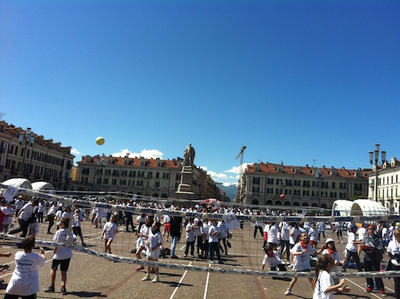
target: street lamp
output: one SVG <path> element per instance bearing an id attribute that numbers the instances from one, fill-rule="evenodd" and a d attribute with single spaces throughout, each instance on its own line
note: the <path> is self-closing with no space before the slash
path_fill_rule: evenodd
<path id="1" fill-rule="evenodd" d="M 107 161 L 104 154 L 102 156 L 97 159 L 97 172 L 99 175 L 98 183 L 99 185 L 99 191 L 100 189 L 102 184 L 101 183 L 103 169 L 101 168 L 105 168 L 107 163 Z"/>
<path id="2" fill-rule="evenodd" d="M 378 201 L 378 183 L 379 185 L 378 178 L 378 174 L 379 176 L 378 169 L 379 155 L 381 152 L 381 157 L 382 165 L 386 160 L 386 151 L 380 151 L 380 144 L 375 144 L 375 150 L 369 152 L 369 157 L 370 163 L 373 167 L 375 171 L 375 182 L 370 185 L 370 186 L 373 190 L 375 187 L 375 201 Z"/>
<path id="3" fill-rule="evenodd" d="M 27 147 L 31 146 L 32 147 L 34 143 L 35 137 L 32 131 L 31 132 L 31 128 L 27 128 L 25 132 L 20 132 L 19 135 L 19 142 L 22 147 L 22 165 L 20 173 L 20 174 L 23 178 L 25 174 L 24 167 L 25 169 L 25 163 L 26 151 Z"/>

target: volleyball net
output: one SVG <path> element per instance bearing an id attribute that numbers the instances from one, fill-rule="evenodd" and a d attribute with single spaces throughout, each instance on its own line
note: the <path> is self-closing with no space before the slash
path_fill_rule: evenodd
<path id="1" fill-rule="evenodd" d="M 73 250 L 112 261 L 134 264 L 133 268 L 143 266 L 232 274 L 258 275 L 269 277 L 310 277 L 312 273 L 306 272 L 280 271 L 269 271 L 268 264 L 262 272 L 261 266 L 265 253 L 263 249 L 265 244 L 263 231 L 265 224 L 273 222 L 302 223 L 341 223 L 400 222 L 400 215 L 346 216 L 315 216 L 316 213 L 326 213 L 330 211 L 309 207 L 265 206 L 257 206 L 238 204 L 231 202 L 219 202 L 205 203 L 201 201 L 192 201 L 176 199 L 169 199 L 157 200 L 150 198 L 132 198 L 132 194 L 125 194 L 121 192 L 107 193 L 102 192 L 65 194 L 49 194 L 28 189 L 12 187 L 12 191 L 7 185 L 0 184 L 3 194 L 7 196 L 19 194 L 29 198 L 35 197 L 48 202 L 56 202 L 60 205 L 71 207 L 70 219 L 75 209 L 81 210 L 84 216 L 81 226 L 84 244 L 77 235 L 75 241 L 71 240 L 69 245 Z M 149 261 L 145 255 L 146 250 L 138 259 L 136 253 L 138 236 L 126 222 L 126 215 L 132 215 L 134 228 L 138 230 L 137 216 L 143 213 L 163 223 L 169 217 L 181 217 L 183 221 L 182 234 L 176 248 L 176 255 L 180 258 L 173 258 L 168 254 L 171 248 L 171 238 L 162 226 L 160 230 L 163 235 L 163 255 L 156 261 Z M 185 254 L 186 245 L 185 234 L 185 223 L 191 219 L 197 219 L 203 221 L 208 221 L 215 219 L 219 221 L 224 220 L 229 229 L 229 237 L 226 247 L 221 241 L 221 264 L 210 264 L 209 259 L 200 257 L 202 250 L 195 244 L 193 256 L 190 250 Z M 103 227 L 110 215 L 115 215 L 118 232 L 111 246 L 113 254 L 105 253 L 104 241 L 101 237 Z M 46 248 L 61 245 L 52 241 L 54 234 L 48 234 L 49 223 L 44 220 L 39 226 L 39 230 L 36 235 L 36 244 Z M 370 272 L 354 272 L 332 273 L 332 276 L 343 277 L 400 277 L 400 272 L 394 271 Z M 3 237 L 9 244 L 14 245 L 22 240 L 18 233 L 12 235 L 3 233 Z M 336 235 L 327 227 L 326 238 L 330 237 L 336 239 Z M 100 222 L 96 222 L 94 215 L 101 212 Z M 56 232 L 56 222 L 51 229 L 52 233 Z M 325 239 L 321 239 L 318 249 L 323 245 Z M 18 221 L 13 221 L 14 226 L 18 226 Z M 208 208 L 204 213 L 200 207 Z M 282 259 L 287 262 L 283 251 Z M 132 201 L 132 205 L 127 205 L 128 201 Z M 47 206 L 44 215 L 48 212 Z"/>

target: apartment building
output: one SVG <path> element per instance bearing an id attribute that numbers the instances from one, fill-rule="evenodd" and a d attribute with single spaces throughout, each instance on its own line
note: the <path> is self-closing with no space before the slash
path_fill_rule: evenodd
<path id="1" fill-rule="evenodd" d="M 185 199 L 184 195 L 176 193 L 181 180 L 182 162 L 181 158 L 166 160 L 155 158 L 148 159 L 141 157 L 129 157 L 99 156 L 101 155 L 91 156 L 82 156 L 82 160 L 77 163 L 76 173 L 73 177 L 74 185 L 78 191 L 109 191 L 107 192 L 119 191 L 149 198 L 181 198 Z M 216 185 L 209 175 L 202 169 L 194 167 L 192 189 L 195 198 L 200 200 L 210 198 L 214 198 L 221 199 L 220 189 Z"/>
<path id="2" fill-rule="evenodd" d="M 32 182 L 44 181 L 53 185 L 56 189 L 65 190 L 69 190 L 71 181 L 70 179 L 74 156 L 71 153 L 71 147 L 63 147 L 60 142 L 55 142 L 51 139 L 46 139 L 42 136 L 35 133 L 29 128 L 25 129 L 9 124 L 2 120 L 0 123 L 0 181 L 2 182 L 12 178 L 25 178 Z"/>
<path id="3" fill-rule="evenodd" d="M 388 209 L 390 213 L 400 213 L 400 161 L 393 157 L 390 162 L 386 161 L 380 166 L 374 166 L 371 172 L 368 173 L 369 179 L 369 186 L 368 199 L 379 202 Z M 377 185 L 377 189 L 375 189 L 375 185 Z"/>
<path id="4" fill-rule="evenodd" d="M 281 164 L 265 163 L 257 163 L 248 166 L 243 175 L 243 180 L 242 193 L 237 200 L 247 204 L 260 205 L 295 206 L 312 207 L 317 207 L 327 209 L 331 209 L 334 201 L 341 199 L 349 199 L 366 198 L 368 195 L 368 173 L 371 169 L 364 170 L 359 168 L 355 170 L 335 167 L 328 168 L 324 166 L 321 168 L 311 167 L 307 165 L 303 166 L 290 166 Z"/>

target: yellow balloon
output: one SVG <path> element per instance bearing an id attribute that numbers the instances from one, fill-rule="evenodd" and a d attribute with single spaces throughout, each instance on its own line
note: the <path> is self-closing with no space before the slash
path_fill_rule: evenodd
<path id="1" fill-rule="evenodd" d="M 101 145 L 100 146 L 104 144 L 105 143 L 105 139 L 102 137 L 98 137 L 96 140 L 97 145 Z"/>

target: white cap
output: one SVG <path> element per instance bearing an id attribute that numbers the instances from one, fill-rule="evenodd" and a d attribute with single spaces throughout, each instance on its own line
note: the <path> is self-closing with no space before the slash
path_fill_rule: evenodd
<path id="1" fill-rule="evenodd" d="M 326 239 L 326 242 L 325 243 L 333 242 L 335 241 L 331 238 Z"/>

